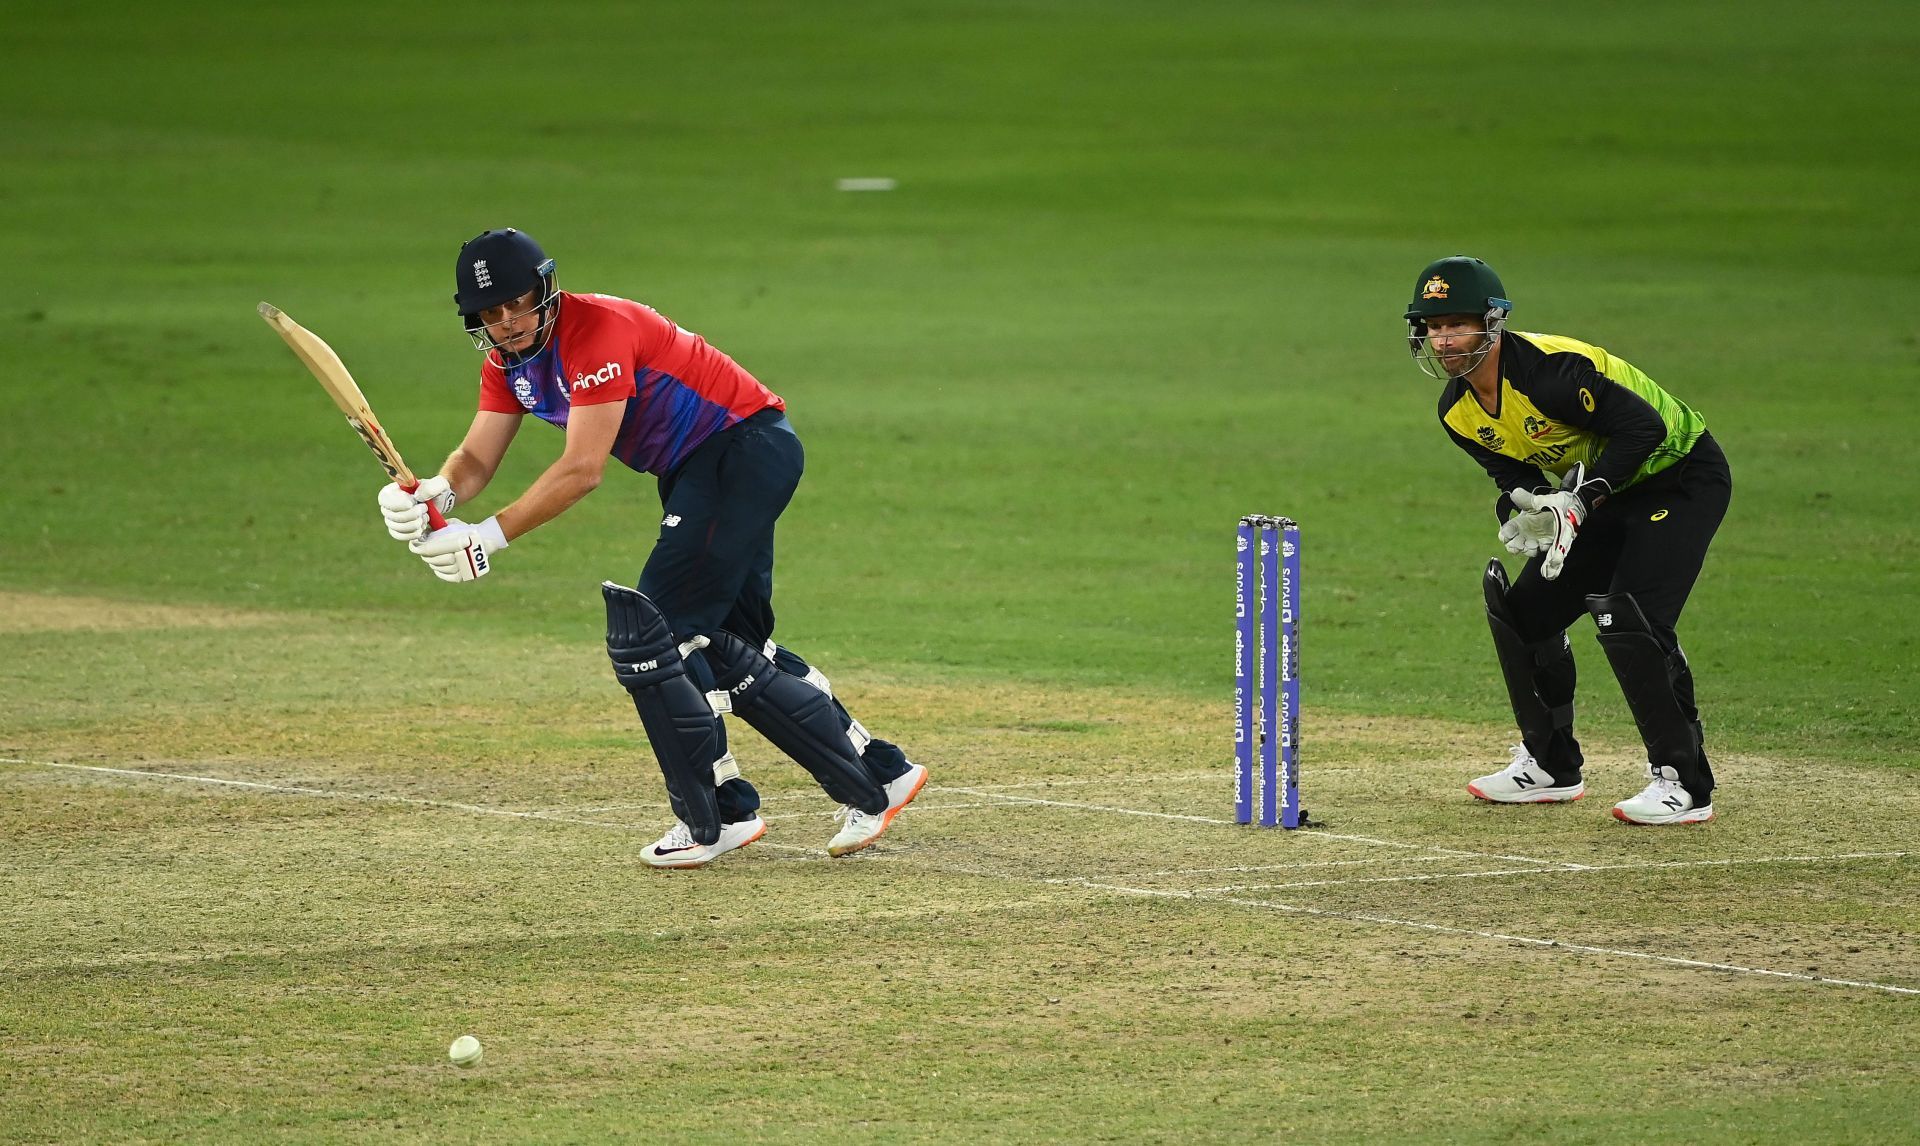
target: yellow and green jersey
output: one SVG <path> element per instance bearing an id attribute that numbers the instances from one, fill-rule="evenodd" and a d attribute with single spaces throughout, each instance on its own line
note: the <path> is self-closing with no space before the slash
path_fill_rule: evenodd
<path id="1" fill-rule="evenodd" d="M 1451 379 L 1439 400 L 1439 417 L 1452 439 L 1484 467 L 1503 492 L 1539 484 L 1542 471 L 1557 480 L 1577 463 L 1585 463 L 1587 479 L 1603 479 L 1617 492 L 1654 476 L 1684 458 L 1705 431 L 1705 420 L 1636 367 L 1596 346 L 1563 336 L 1509 331 L 1502 334 L 1499 349 L 1500 390 L 1495 410 L 1487 411 L 1464 378 Z"/>

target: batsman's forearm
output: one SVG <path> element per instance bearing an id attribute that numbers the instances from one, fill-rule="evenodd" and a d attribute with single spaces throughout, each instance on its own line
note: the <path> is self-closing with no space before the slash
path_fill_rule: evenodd
<path id="1" fill-rule="evenodd" d="M 599 486 L 602 474 L 596 470 L 576 469 L 562 463 L 556 464 L 543 473 L 525 493 L 498 513 L 495 518 L 509 542 L 554 518 Z"/>
<path id="2" fill-rule="evenodd" d="M 440 470 L 440 475 L 448 480 L 456 495 L 457 502 L 464 504 L 471 503 L 490 483 L 494 470 L 463 450 L 457 448 L 446 460 Z"/>

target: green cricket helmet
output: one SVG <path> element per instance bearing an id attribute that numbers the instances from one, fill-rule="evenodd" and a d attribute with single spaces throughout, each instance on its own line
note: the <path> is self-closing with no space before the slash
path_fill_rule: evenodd
<path id="1" fill-rule="evenodd" d="M 1427 319 L 1446 315 L 1472 315 L 1481 318 L 1488 337 L 1474 353 L 1464 375 L 1490 354 L 1512 308 L 1502 284 L 1492 268 L 1479 259 L 1459 254 L 1432 262 L 1420 273 L 1404 316 L 1408 324 L 1407 340 L 1415 362 L 1428 376 L 1445 380 L 1449 375 L 1427 341 Z"/>

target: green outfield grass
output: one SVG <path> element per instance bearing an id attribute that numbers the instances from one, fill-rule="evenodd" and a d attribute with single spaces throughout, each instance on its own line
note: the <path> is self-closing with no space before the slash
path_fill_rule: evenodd
<path id="1" fill-rule="evenodd" d="M 1913 836 L 1920 528 L 1903 508 L 1920 360 L 1920 245 L 1906 201 L 1920 171 L 1920 18 L 1906 4 L 1517 6 L 1007 3 L 193 6 L 36 11 L 0 41 L 0 245 L 8 254 L 0 433 L 0 924 L 0 1139 L 488 1138 L 949 1138 L 1894 1141 L 1910 1133 L 1918 1002 L 1894 992 L 1634 960 L 1628 953 L 1920 988 Z M 780 630 L 935 769 L 935 788 L 870 861 L 826 863 L 821 810 L 756 741 L 750 762 L 799 817 L 726 866 L 663 881 L 632 857 L 665 815 L 630 713 L 603 668 L 598 579 L 635 577 L 658 515 L 650 480 L 623 472 L 469 586 L 443 586 L 383 536 L 372 461 L 252 308 L 269 299 L 336 346 L 417 468 L 432 469 L 472 417 L 476 367 L 448 297 L 459 241 L 501 224 L 529 229 L 559 258 L 562 286 L 639 297 L 723 347 L 788 399 L 810 470 L 781 527 Z M 1518 302 L 1513 325 L 1599 342 L 1701 409 L 1734 464 L 1735 502 L 1681 626 L 1720 766 L 1722 821 L 1691 833 L 1612 833 L 1604 807 L 1633 784 L 1632 727 L 1586 626 L 1577 631 L 1585 728 L 1607 770 L 1595 800 L 1535 817 L 1489 816 L 1459 784 L 1503 759 L 1506 713 L 1478 599 L 1478 570 L 1496 550 L 1489 485 L 1434 423 L 1435 386 L 1408 362 L 1398 316 L 1420 266 L 1458 250 L 1488 258 Z M 1105 876 L 1295 863 L 1383 864 L 1391 845 L 1259 836 L 1176 816 L 1225 816 L 1231 524 L 1249 510 L 1302 520 L 1308 802 L 1336 833 L 1392 841 L 1457 880 L 1287 888 L 1282 911 L 1186 882 Z M 531 424 L 476 514 L 499 508 L 558 453 L 559 435 Z M 1528 865 L 1625 865 L 1618 875 L 1469 876 L 1516 854 Z M 1098 812 L 961 792 L 1051 781 Z M 485 1066 L 455 1075 L 440 1048 L 467 1027 L 489 1043 Z M 320 796 L 56 765 L 259 782 Z M 838 193 L 842 176 L 895 177 L 890 193 Z M 1498 1081 L 1522 1070 L 1539 1094 L 1506 1102 Z M 1489 936 L 1546 938 L 1612 953 L 1544 949 Z"/>

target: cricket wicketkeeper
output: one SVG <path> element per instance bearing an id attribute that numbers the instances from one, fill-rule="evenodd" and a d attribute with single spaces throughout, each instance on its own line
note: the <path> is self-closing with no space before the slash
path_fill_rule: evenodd
<path id="1" fill-rule="evenodd" d="M 608 295 L 558 292 L 553 261 L 529 235 L 509 229 L 487 231 L 464 244 L 457 260 L 455 303 L 476 348 L 484 352 L 477 415 L 441 470 L 409 493 L 390 483 L 378 497 L 388 528 L 447 582 L 473 581 L 489 572 L 497 553 L 598 487 L 609 457 L 656 478 L 665 513 L 635 588 L 603 582 L 613 674 L 630 693 L 662 771 L 677 823 L 642 854 L 655 867 L 697 867 L 761 837 L 760 798 L 729 751 L 722 712 L 734 712 L 808 770 L 843 810 L 828 853 L 846 855 L 872 844 L 925 784 L 927 771 L 853 720 L 819 671 L 773 639 L 774 527 L 801 479 L 804 452 L 779 398 L 723 352 L 643 304 Z M 434 501 L 444 514 L 480 495 L 528 414 L 565 431 L 564 452 L 519 497 L 477 524 L 449 518 L 446 528 L 429 532 L 425 504 Z"/>
<path id="2" fill-rule="evenodd" d="M 1499 539 L 1528 561 L 1510 585 L 1500 561 L 1490 561 L 1482 584 L 1493 640 L 1521 736 L 1507 768 L 1471 781 L 1470 794 L 1495 803 L 1568 802 L 1584 796 L 1581 750 L 1574 736 L 1575 665 L 1566 626 L 1588 613 L 1646 745 L 1650 784 L 1614 806 L 1613 816 L 1631 824 L 1678 824 L 1712 820 L 1713 774 L 1705 753 L 1692 676 L 1674 629 L 1731 497 L 1730 465 L 1699 414 L 1632 365 L 1596 346 L 1567 337 L 1506 330 L 1511 304 L 1493 270 L 1480 260 L 1456 255 L 1422 270 L 1405 313 L 1412 356 L 1426 374 L 1445 380 L 1438 415 L 1453 442 L 1482 466 L 1498 488 Z"/>

